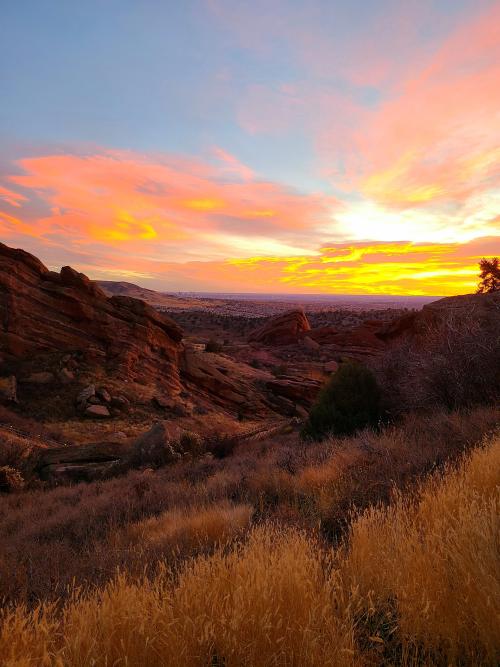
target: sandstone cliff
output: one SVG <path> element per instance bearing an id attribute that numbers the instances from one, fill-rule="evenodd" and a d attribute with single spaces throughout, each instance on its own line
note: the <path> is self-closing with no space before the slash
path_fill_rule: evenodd
<path id="1" fill-rule="evenodd" d="M 182 347 L 182 332 L 178 325 L 143 302 L 129 297 L 115 296 L 108 298 L 102 290 L 85 276 L 69 267 L 63 267 L 60 273 L 49 271 L 37 258 L 22 250 L 17 250 L 0 243 L 0 363 L 8 364 L 16 372 L 27 362 L 51 353 L 78 353 L 88 360 L 103 366 L 108 374 L 124 379 L 136 380 L 140 379 L 153 380 L 166 389 L 177 392 L 180 388 L 178 360 Z"/>

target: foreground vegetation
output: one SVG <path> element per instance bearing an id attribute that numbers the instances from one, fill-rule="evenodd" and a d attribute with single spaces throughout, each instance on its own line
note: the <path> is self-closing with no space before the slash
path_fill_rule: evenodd
<path id="1" fill-rule="evenodd" d="M 494 665 L 500 656 L 498 557 L 500 450 L 498 409 L 487 407 L 407 416 L 399 424 L 315 443 L 301 441 L 297 434 L 239 446 L 227 458 L 204 457 L 154 471 L 134 471 L 123 477 L 70 487 L 13 492 L 0 498 L 0 594 L 5 600 L 0 629 L 0 664 L 5 666 L 178 665 L 357 665 L 369 664 Z"/>
<path id="2" fill-rule="evenodd" d="M 220 544 L 213 553 L 189 560 L 176 570 L 162 564 L 154 576 L 137 578 L 121 573 L 103 587 L 85 592 L 77 588 L 62 606 L 47 603 L 30 610 L 21 605 L 4 611 L 0 636 L 0 663 L 8 667 L 24 665 L 162 665 L 263 665 L 457 664 L 496 665 L 500 656 L 500 584 L 497 576 L 500 463 L 500 439 L 496 437 L 453 466 L 449 464 L 408 494 L 398 494 L 389 506 L 371 507 L 355 515 L 343 543 L 333 550 L 306 531 L 267 522 L 252 528 L 245 539 Z M 227 524 L 248 522 L 250 508 L 226 509 Z M 148 534 L 160 535 L 163 518 L 141 528 Z"/>

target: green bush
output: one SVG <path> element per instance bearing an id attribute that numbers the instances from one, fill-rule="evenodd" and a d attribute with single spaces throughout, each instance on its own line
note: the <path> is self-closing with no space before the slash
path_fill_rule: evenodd
<path id="1" fill-rule="evenodd" d="M 328 435 L 349 435 L 364 427 L 376 425 L 380 417 L 380 392 L 374 375 L 369 369 L 356 362 L 350 361 L 341 365 L 339 369 L 328 381 L 320 393 L 301 432 L 303 438 L 319 440 Z"/>

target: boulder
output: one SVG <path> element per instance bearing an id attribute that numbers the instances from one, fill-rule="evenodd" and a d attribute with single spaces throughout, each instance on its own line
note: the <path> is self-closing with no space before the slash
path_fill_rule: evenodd
<path id="1" fill-rule="evenodd" d="M 91 384 L 86 387 L 80 391 L 76 398 L 76 402 L 79 404 L 86 403 L 90 398 L 95 396 L 95 385 Z"/>
<path id="2" fill-rule="evenodd" d="M 110 403 L 112 399 L 110 394 L 107 390 L 107 389 L 103 387 L 100 387 L 96 389 L 96 393 L 97 397 L 103 401 L 105 403 Z"/>
<path id="3" fill-rule="evenodd" d="M 59 381 L 63 384 L 68 384 L 74 381 L 75 380 L 75 376 L 73 372 L 64 367 L 58 373 L 58 377 Z"/>
<path id="4" fill-rule="evenodd" d="M 108 418 L 111 416 L 109 411 L 107 407 L 102 405 L 89 405 L 85 410 L 84 416 L 94 418 Z"/>
<path id="5" fill-rule="evenodd" d="M 148 465 L 159 466 L 176 462 L 182 458 L 182 451 L 178 442 L 173 441 L 170 437 L 163 423 L 158 421 L 151 429 L 137 438 L 133 443 L 131 447 L 131 464 L 137 466 Z"/>
<path id="6" fill-rule="evenodd" d="M 113 396 L 110 403 L 112 408 L 120 412 L 127 412 L 130 408 L 130 403 L 129 399 L 123 396 Z"/>
<path id="7" fill-rule="evenodd" d="M 74 481 L 98 479 L 113 473 L 124 472 L 127 468 L 127 461 L 130 455 L 130 448 L 125 442 L 100 442 L 38 450 L 31 458 L 29 464 L 32 472 L 36 473 L 43 479 L 54 481 Z"/>
<path id="8" fill-rule="evenodd" d="M 274 346 L 287 345 L 296 343 L 304 332 L 309 332 L 311 329 L 308 319 L 302 309 L 295 309 L 271 318 L 265 322 L 262 326 L 254 330 L 249 336 L 248 341 Z"/>

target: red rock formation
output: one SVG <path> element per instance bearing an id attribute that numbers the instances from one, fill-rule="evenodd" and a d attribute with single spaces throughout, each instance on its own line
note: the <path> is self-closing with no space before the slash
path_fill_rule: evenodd
<path id="1" fill-rule="evenodd" d="M 187 348 L 182 355 L 180 362 L 181 374 L 183 380 L 195 391 L 202 393 L 217 405 L 255 415 L 265 412 L 265 407 L 261 397 L 252 382 L 243 376 L 227 375 L 220 370 L 210 358 L 210 354 Z"/>
<path id="2" fill-rule="evenodd" d="M 296 343 L 304 332 L 309 332 L 311 328 L 308 320 L 302 309 L 296 309 L 276 316 L 270 319 L 261 326 L 252 332 L 249 337 L 249 342 L 256 342 L 268 345 L 286 345 Z"/>
<path id="3" fill-rule="evenodd" d="M 500 326 L 500 292 L 493 293 L 461 295 L 443 298 L 425 305 L 422 310 L 408 313 L 385 325 L 376 332 L 376 336 L 385 342 L 405 336 L 413 336 L 421 334 L 430 326 L 439 324 L 447 319 L 453 318 L 459 322 L 467 318 L 471 318 L 483 328 L 490 328 L 497 331 Z"/>
<path id="4" fill-rule="evenodd" d="M 376 354 L 384 348 L 385 344 L 377 335 L 378 330 L 382 328 L 384 323 L 375 321 L 369 321 L 348 331 L 340 331 L 334 327 L 328 326 L 312 329 L 305 314 L 302 310 L 293 310 L 270 319 L 259 328 L 250 334 L 249 341 L 272 346 L 288 345 L 309 339 L 320 345 L 336 345 L 339 349 L 339 353 L 360 358 Z"/>
<path id="5" fill-rule="evenodd" d="M 309 334 L 312 339 L 323 345 L 335 345 L 348 351 L 348 348 L 358 348 L 365 351 L 367 354 L 376 353 L 385 347 L 383 342 L 377 336 L 373 326 L 368 326 L 363 324 L 348 331 L 339 331 L 332 327 L 323 327 L 311 330 Z"/>
<path id="6" fill-rule="evenodd" d="M 321 382 L 307 378 L 300 378 L 289 376 L 284 376 L 266 382 L 266 387 L 271 393 L 288 399 L 292 401 L 311 406 L 314 402 L 321 387 Z"/>
<path id="7" fill-rule="evenodd" d="M 8 361 L 12 367 L 22 368 L 23 361 L 56 352 L 79 352 L 87 359 L 103 366 L 107 372 L 119 378 L 149 380 L 173 391 L 180 390 L 178 358 L 182 348 L 182 332 L 175 322 L 160 314 L 141 300 L 117 296 L 108 298 L 101 289 L 84 275 L 66 266 L 58 273 L 49 271 L 39 260 L 28 253 L 0 244 L 0 360 Z"/>

